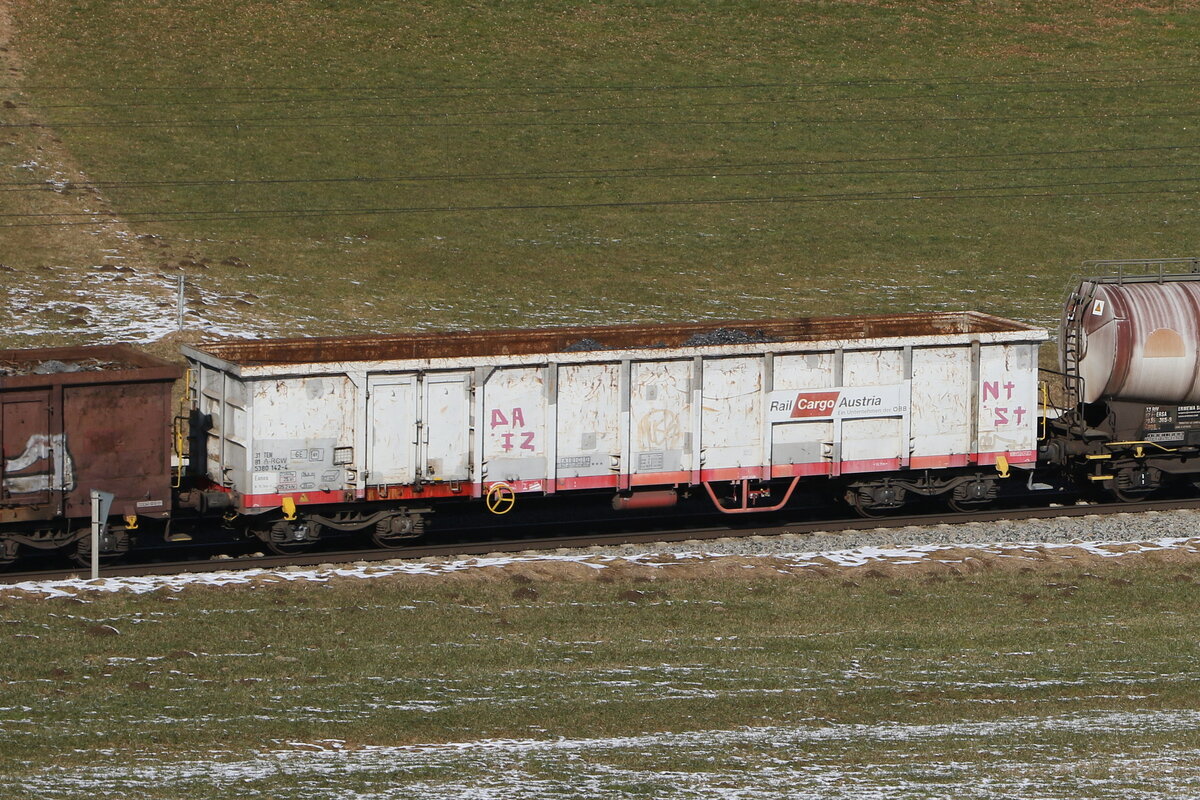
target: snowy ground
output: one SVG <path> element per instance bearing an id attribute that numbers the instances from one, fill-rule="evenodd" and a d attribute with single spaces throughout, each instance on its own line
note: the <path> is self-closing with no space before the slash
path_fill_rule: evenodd
<path id="1" fill-rule="evenodd" d="M 752 729 L 653 734 L 626 738 L 468 741 L 433 745 L 352 748 L 339 741 L 288 742 L 243 759 L 219 753 L 167 763 L 151 760 L 79 770 L 51 770 L 16 786 L 30 797 L 83 796 L 186 797 L 201 787 L 243 797 L 271 797 L 275 786 L 302 786 L 287 796 L 338 800 L 529 800 L 656 797 L 661 799 L 784 800 L 915 798 L 1148 798 L 1200 796 L 1200 750 L 1188 748 L 1163 752 L 1142 741 L 1146 731 L 1191 733 L 1200 727 L 1200 711 L 1085 713 L 1045 717 L 1014 716 L 1000 721 L 933 724 L 831 725 L 817 721 Z M 1121 753 L 1091 760 L 1080 757 L 1098 739 L 1121 741 Z M 870 763 L 855 763 L 855 754 L 869 750 Z M 930 748 L 942 756 L 929 760 Z"/>
<path id="2" fill-rule="evenodd" d="M 1041 542 L 931 544 L 780 553 L 732 556 L 716 551 L 646 552 L 634 555 L 591 554 L 586 552 L 411 560 L 396 559 L 345 566 L 326 565 L 308 569 L 292 567 L 276 570 L 248 569 L 165 576 L 104 578 L 98 580 L 28 581 L 0 588 L 0 592 L 21 592 L 48 598 L 80 595 L 92 592 L 152 592 L 161 589 L 180 590 L 190 586 L 244 586 L 275 582 L 325 582 L 336 579 L 378 580 L 398 576 L 439 576 L 477 571 L 510 573 L 516 570 L 562 567 L 568 571 L 550 569 L 546 579 L 565 578 L 604 570 L 636 568 L 661 572 L 663 577 L 697 577 L 696 570 L 716 571 L 765 569 L 783 574 L 810 570 L 880 568 L 965 568 L 970 571 L 1001 563 L 1008 567 L 1052 563 L 1082 567 L 1099 560 L 1157 556 L 1200 560 L 1200 538 L 1178 538 L 1141 541 L 1049 543 Z"/>
<path id="3" fill-rule="evenodd" d="M 77 271 L 64 267 L 45 267 L 38 273 L 26 272 L 15 286 L 11 280 L 5 288 L 4 303 L 0 308 L 7 320 L 5 335 L 13 347 L 37 346 L 41 342 L 50 340 L 73 344 L 146 343 L 156 341 L 178 329 L 178 278 L 123 266 L 123 257 L 112 252 L 81 277 Z M 238 321 L 237 315 L 226 309 L 227 303 L 207 289 L 193 283 L 188 285 L 185 326 L 216 336 L 255 338 L 255 324 Z"/>
<path id="4" fill-rule="evenodd" d="M 0 589 L 17 647 L 53 649 L 62 638 L 85 635 L 94 660 L 72 663 L 57 677 L 46 668 L 15 681 L 0 672 L 0 737 L 14 747 L 46 738 L 49 723 L 65 758 L 22 762 L 0 787 L 0 799 L 128 797 L 150 800 L 227 797 L 374 800 L 696 800 L 868 800 L 958 797 L 963 800 L 1200 797 L 1200 711 L 1185 701 L 1198 676 L 1185 648 L 1149 657 L 1135 645 L 1120 606 L 1065 630 L 1038 627 L 1082 585 L 1083 597 L 1126 591 L 1163 637 L 1181 623 L 1189 603 L 1170 586 L 1193 593 L 1200 537 L 1128 538 L 1145 528 L 1186 529 L 1196 515 L 1081 522 L 1098 530 L 1120 525 L 1130 536 L 1106 541 L 967 542 L 963 527 L 949 542 L 804 550 L 812 538 L 793 537 L 680 551 L 534 553 L 277 570 L 234 570 L 198 575 L 28 583 Z M 979 573 L 992 570 L 1070 574 L 1070 579 L 1033 577 L 1030 597 L 1005 596 L 978 618 L 986 631 L 1013 618 L 1041 641 L 993 651 L 988 646 L 934 653 L 857 636 L 854 623 L 815 635 L 802 625 L 743 636 L 719 623 L 702 638 L 660 624 L 652 653 L 584 663 L 610 644 L 570 625 L 556 635 L 497 620 L 495 614 L 517 614 L 538 580 L 611 580 L 610 599 L 593 613 L 608 616 L 624 594 L 644 595 L 645 619 L 683 618 L 687 607 L 725 602 L 652 591 L 659 577 L 726 577 L 743 573 L 815 580 L 874 594 L 899 592 L 897 580 L 866 587 L 872 579 Z M 423 654 L 382 638 L 361 637 L 344 648 L 393 652 L 369 669 L 343 673 L 331 655 L 325 635 L 299 634 L 300 650 L 246 634 L 251 618 L 281 633 L 308 617 L 271 603 L 272 592 L 242 604 L 188 597 L 188 587 L 261 588 L 270 584 L 347 584 L 408 579 L 501 582 L 502 609 L 461 606 L 471 618 L 466 639 L 432 639 L 420 646 L 437 655 L 432 673 L 403 666 Z M 605 707 L 651 719 L 635 736 L 552 736 L 543 717 L 568 708 L 583 719 Z M 504 720 L 535 710 L 527 738 L 405 736 L 415 724 L 472 719 L 472 710 Z M 399 604 L 375 592 L 351 594 L 354 612 L 406 629 L 426 625 L 429 600 Z M 735 708 L 747 703 L 772 714 L 759 727 L 680 725 L 679 708 Z M 174 652 L 162 637 L 177 629 L 192 637 L 199 619 L 218 619 L 240 633 L 214 647 Z M 492 646 L 509 653 L 536 648 L 537 657 L 471 677 L 459 661 Z M 1138 594 L 1121 569 L 1145 563 L 1167 565 L 1162 593 Z M 214 733 L 201 748 L 169 744 L 182 727 Z M 280 730 L 245 748 L 229 743 L 230 731 Z M 133 698 L 125 704 L 94 693 L 104 707 L 71 699 L 102 687 Z M 118 617 L 101 608 L 119 592 L 157 596 L 132 599 Z M 960 584 L 905 583 L 904 597 Z M 859 705 L 870 710 L 871 724 L 839 723 Z M 758 660 L 766 644 L 796 655 L 779 661 Z M 402 745 L 361 744 L 353 729 L 373 740 L 427 742 Z M 71 631 L 114 625 L 111 638 Z M 667 709 L 673 709 L 672 730 L 655 730 Z M 386 721 L 404 720 L 389 737 L 376 731 Z M 225 701 L 232 678 L 242 701 Z"/>

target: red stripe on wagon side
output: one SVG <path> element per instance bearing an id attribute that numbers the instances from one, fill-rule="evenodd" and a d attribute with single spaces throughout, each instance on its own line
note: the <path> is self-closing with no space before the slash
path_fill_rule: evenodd
<path id="1" fill-rule="evenodd" d="M 457 482 L 424 483 L 418 487 L 406 485 L 369 486 L 364 490 L 313 491 L 290 493 L 249 494 L 241 496 L 241 508 L 279 508 L 287 497 L 298 505 L 337 504 L 364 500 L 371 501 L 417 500 L 459 497 L 477 497 L 495 483 L 508 483 L 516 493 L 541 493 L 576 490 L 615 489 L 619 486 L 620 475 L 606 475 L 563 478 L 555 480 L 489 481 L 480 484 Z M 695 473 L 688 471 L 632 474 L 629 478 L 631 486 L 695 485 L 705 482 L 761 478 L 768 466 L 701 470 L 699 483 L 693 480 Z M 769 467 L 771 478 L 829 476 L 835 464 L 829 461 L 776 465 Z M 912 457 L 909 470 L 969 467 L 972 458 L 967 454 Z M 839 462 L 840 472 L 846 474 L 899 471 L 900 459 L 872 459 Z M 1036 464 L 1036 450 L 979 453 L 973 462 L 981 466 L 995 465 L 1001 455 L 1013 466 Z"/>

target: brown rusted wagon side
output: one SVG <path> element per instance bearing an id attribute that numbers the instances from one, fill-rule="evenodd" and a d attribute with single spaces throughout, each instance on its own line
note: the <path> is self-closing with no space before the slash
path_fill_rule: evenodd
<path id="1" fill-rule="evenodd" d="M 113 493 L 112 518 L 102 544 L 106 552 L 118 553 L 128 548 L 130 529 L 169 518 L 172 506 L 172 387 L 183 371 L 172 363 L 124 345 L 0 351 L 0 523 L 5 526 L 0 542 L 0 563 L 14 559 L 21 546 L 43 549 L 89 546 L 90 492 L 95 489 Z"/>

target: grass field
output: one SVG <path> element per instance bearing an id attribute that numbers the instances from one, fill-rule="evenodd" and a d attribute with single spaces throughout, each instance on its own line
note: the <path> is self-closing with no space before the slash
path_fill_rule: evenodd
<path id="1" fill-rule="evenodd" d="M 8 0 L 3 25 L 9 78 L 0 94 L 8 170 L 0 200 L 0 277 L 9 289 L 8 343 L 158 336 L 173 323 L 172 289 L 179 274 L 189 278 L 190 325 L 261 335 L 668 319 L 759 317 L 971 307 L 1045 323 L 1083 259 L 1193 255 L 1200 159 L 1195 137 L 1200 16 L 1192 2 L 783 3 L 779 2 L 447 3 L 201 0 L 180 4 L 143 0 Z"/>
<path id="2" fill-rule="evenodd" d="M 190 331 L 275 335 L 978 308 L 1045 324 L 1084 259 L 1197 255 L 1199 4 L 1192 2 L 726 2 L 488 3 L 317 0 L 0 0 L 0 286 L 4 286 L 0 346 L 156 338 L 174 326 L 174 281 L 187 277 Z M 654 584 L 348 584 L 38 602 L 0 599 L 0 797 L 592 798 L 1155 797 L 1200 794 L 1196 576 L 1165 568 L 1102 575 L 979 575 L 965 581 L 681 581 Z"/>
<path id="3" fill-rule="evenodd" d="M 0 610 L 5 655 L 0 694 L 0 798 L 177 797 L 435 798 L 655 798 L 1002 797 L 1083 798 L 1187 796 L 1200 784 L 1200 710 L 1196 709 L 1200 587 L 1186 567 L 1120 568 L 1103 565 L 1090 571 L 984 573 L 956 578 L 886 579 L 665 580 L 648 583 L 377 581 L 282 585 L 42 601 L 6 599 Z"/>

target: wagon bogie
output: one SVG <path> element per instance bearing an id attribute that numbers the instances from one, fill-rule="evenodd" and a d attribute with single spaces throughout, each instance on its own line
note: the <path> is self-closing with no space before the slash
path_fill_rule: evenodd
<path id="1" fill-rule="evenodd" d="M 98 538 L 100 550 L 99 559 L 101 563 L 112 563 L 119 560 L 128 553 L 132 546 L 132 539 L 130 531 L 126 526 L 117 524 L 107 524 L 101 527 Z M 71 559 L 81 566 L 89 566 L 92 562 L 92 538 L 89 527 L 76 533 L 70 553 Z"/>

